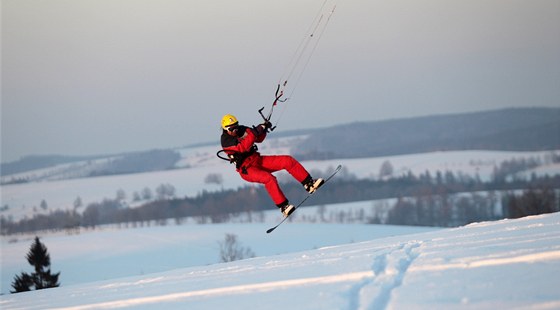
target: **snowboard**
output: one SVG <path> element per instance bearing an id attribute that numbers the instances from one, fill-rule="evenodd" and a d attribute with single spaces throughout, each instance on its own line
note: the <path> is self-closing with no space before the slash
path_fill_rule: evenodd
<path id="1" fill-rule="evenodd" d="M 301 201 L 296 205 L 295 205 L 294 209 L 290 214 L 286 216 L 275 226 L 271 228 L 266 231 L 267 233 L 271 233 L 273 231 L 277 228 L 293 214 L 297 209 L 299 207 L 305 203 L 309 198 L 323 187 L 325 186 L 328 181 L 332 178 L 341 170 L 342 166 L 343 165 L 338 165 L 332 174 L 327 177 L 324 181 L 323 185 L 315 191 L 314 192 L 309 194 Z"/>

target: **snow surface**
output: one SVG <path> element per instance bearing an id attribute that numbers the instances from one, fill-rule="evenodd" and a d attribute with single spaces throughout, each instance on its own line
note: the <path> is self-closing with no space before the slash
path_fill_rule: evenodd
<path id="1" fill-rule="evenodd" d="M 268 256 L 374 239 L 389 236 L 434 230 L 435 228 L 421 227 L 381 226 L 376 228 L 370 225 L 342 225 L 330 224 L 304 225 L 292 223 L 316 214 L 316 207 L 307 207 L 301 209 L 290 218 L 290 223 L 286 223 L 277 230 L 286 229 L 283 233 L 266 235 L 265 231 L 282 219 L 279 211 L 265 211 L 262 224 L 216 224 L 200 225 L 194 224 L 128 228 L 117 229 L 118 226 L 104 226 L 96 230 L 83 230 L 80 234 L 68 235 L 63 233 L 39 234 L 42 241 L 47 247 L 51 256 L 51 271 L 56 272 L 61 271 L 61 284 L 71 285 L 114 278 L 172 270 L 178 268 L 219 263 L 219 242 L 223 241 L 226 234 L 236 234 L 243 247 L 248 247 L 258 256 Z M 2 237 L 2 268 L 1 293 L 9 293 L 14 276 L 22 271 L 32 272 L 31 266 L 24 260 L 35 235 L 19 236 Z M 349 209 L 363 207 L 365 203 L 355 203 L 347 205 Z M 337 210 L 345 205 L 332 205 L 327 208 Z M 241 217 L 233 220 L 247 221 Z M 293 241 L 285 242 L 286 237 Z M 331 234 L 334 229 L 337 233 Z"/>
<path id="2" fill-rule="evenodd" d="M 201 252 L 193 245 L 205 235 L 212 232 L 218 235 L 228 231 L 239 234 L 241 242 L 266 256 L 232 262 L 176 269 L 169 271 L 65 286 L 65 269 L 61 276 L 62 287 L 0 296 L 0 306 L 4 309 L 97 309 L 120 308 L 149 309 L 427 309 L 560 309 L 560 212 L 511 220 L 477 223 L 458 228 L 392 236 L 375 236 L 380 231 L 398 228 L 372 225 L 286 224 L 270 235 L 263 233 L 268 224 L 186 226 L 93 232 L 74 236 L 47 236 L 43 240 L 52 253 L 53 271 L 60 270 L 56 262 L 73 255 L 76 264 L 83 260 L 82 272 L 115 272 L 132 262 L 121 260 L 123 253 L 134 253 L 138 261 L 152 257 L 153 264 L 176 264 L 178 256 L 197 256 Z M 300 243 L 302 239 L 315 240 L 321 248 L 278 255 L 273 255 L 279 245 Z M 348 230 L 364 230 L 356 235 L 372 239 L 333 246 L 322 246 L 320 241 L 348 237 Z M 104 264 L 88 271 L 87 258 L 92 252 L 108 257 Z M 11 253 L 13 247 L 26 248 L 30 242 L 19 242 L 6 245 Z M 182 253 L 167 250 L 185 247 Z M 200 248 L 214 246 L 200 243 Z M 77 247 L 77 240 L 86 244 Z"/>
<path id="3" fill-rule="evenodd" d="M 195 225 L 192 221 L 180 226 L 150 227 L 122 228 L 107 226 L 73 235 L 62 233 L 39 235 L 51 254 L 52 272 L 61 272 L 59 288 L 8 295 L 13 277 L 23 271 L 33 272 L 25 259 L 34 235 L 2 236 L 1 241 L 1 309 L 95 309 L 125 307 L 147 309 L 213 309 L 217 308 L 244 309 L 248 307 L 272 309 L 404 309 L 505 308 L 560 309 L 560 300 L 556 293 L 560 280 L 560 215 L 556 214 L 514 220 L 474 224 L 459 229 L 445 229 L 349 224 L 310 224 L 309 219 L 318 217 L 326 206 L 327 216 L 340 210 L 356 212 L 364 210 L 368 216 L 385 208 L 387 201 L 365 201 L 303 208 L 272 234 L 264 233 L 281 218 L 276 210 L 255 214 L 250 225 L 243 215 L 232 223 L 219 225 Z M 234 188 L 247 185 L 227 162 L 215 159 L 216 145 L 178 149 L 182 156 L 176 170 L 90 178 L 72 178 L 85 173 L 94 162 L 62 166 L 27 173 L 43 181 L 1 186 L 2 207 L 9 205 L 0 214 L 16 220 L 57 209 L 73 209 L 74 200 L 80 196 L 84 205 L 115 197 L 118 190 L 126 191 L 128 203 L 133 206 L 132 193 L 166 184 L 174 185 L 177 197 L 190 196 L 206 191 Z M 377 178 L 380 166 L 387 160 L 394 166 L 394 175 L 444 172 L 448 171 L 488 180 L 495 166 L 506 160 L 549 156 L 551 152 L 456 151 L 370 158 L 302 162 L 312 173 L 328 171 L 341 162 L 345 168 L 338 177 Z M 237 235 L 240 243 L 255 252 L 256 258 L 219 265 L 219 243 L 228 233 Z M 289 153 L 292 139 L 271 139 L 259 147 L 263 154 Z M 523 172 L 527 178 L 532 174 L 558 174 L 560 165 L 548 165 Z M 224 181 L 221 185 L 209 184 L 203 180 L 210 174 L 220 174 Z M 38 208 L 43 198 L 48 204 L 47 211 Z"/>

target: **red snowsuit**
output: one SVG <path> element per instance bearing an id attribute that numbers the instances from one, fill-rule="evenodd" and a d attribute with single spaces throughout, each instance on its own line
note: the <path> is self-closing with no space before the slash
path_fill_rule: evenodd
<path id="1" fill-rule="evenodd" d="M 264 127 L 261 125 L 253 128 L 238 125 L 237 136 L 232 136 L 224 129 L 221 138 L 222 148 L 228 155 L 236 165 L 236 170 L 245 181 L 263 184 L 275 204 L 279 207 L 288 203 L 288 201 L 279 186 L 276 177 L 271 173 L 281 170 L 285 170 L 293 176 L 297 181 L 302 182 L 308 178 L 309 174 L 305 168 L 295 159 L 291 156 L 287 155 L 269 155 L 261 156 L 256 147 L 255 143 L 261 143 L 265 138 L 267 133 Z"/>

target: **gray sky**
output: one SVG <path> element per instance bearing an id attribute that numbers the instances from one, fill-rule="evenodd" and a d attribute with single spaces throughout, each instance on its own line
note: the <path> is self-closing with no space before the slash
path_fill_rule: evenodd
<path id="1" fill-rule="evenodd" d="M 2 67 L 1 160 L 7 162 L 32 154 L 92 155 L 180 146 L 219 140 L 219 123 L 223 114 L 233 113 L 246 125 L 261 121 L 256 109 L 270 106 L 278 80 L 324 0 L 201 0 L 197 1 L 179 0 L 1 0 Z M 320 127 L 351 122 L 529 106 L 560 107 L 560 0 L 403 0 L 387 1 L 365 0 L 329 0 L 327 7 L 338 6 L 291 100 L 277 107 L 275 122 L 280 117 L 277 131 Z"/>

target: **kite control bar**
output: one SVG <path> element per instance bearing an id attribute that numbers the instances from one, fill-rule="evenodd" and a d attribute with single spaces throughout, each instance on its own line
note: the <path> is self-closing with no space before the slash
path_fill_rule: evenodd
<path id="1" fill-rule="evenodd" d="M 265 109 L 264 108 L 263 106 L 262 108 L 258 110 L 259 113 L 265 122 L 266 123 L 270 123 L 270 118 L 272 113 L 272 109 L 271 112 L 268 116 L 269 117 L 265 117 L 263 113 L 261 112 Z M 277 127 L 275 126 L 271 127 L 270 126 L 270 131 L 272 131 Z"/>

